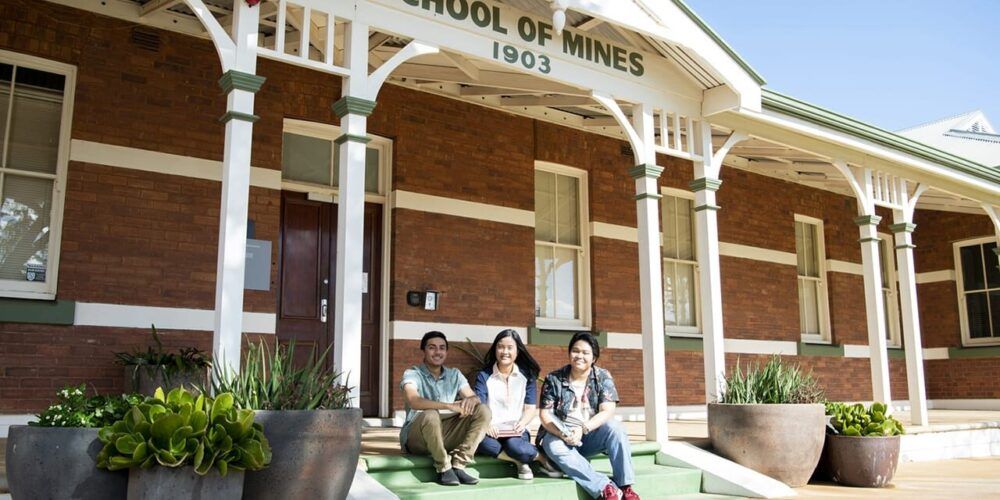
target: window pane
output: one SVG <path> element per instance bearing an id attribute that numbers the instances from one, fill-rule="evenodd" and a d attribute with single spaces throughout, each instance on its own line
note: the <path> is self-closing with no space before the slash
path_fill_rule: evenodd
<path id="1" fill-rule="evenodd" d="M 536 317 L 554 317 L 554 287 L 555 283 L 554 278 L 554 260 L 551 246 L 536 245 L 535 250 L 535 313 Z"/>
<path id="2" fill-rule="evenodd" d="M 62 111 L 63 89 L 66 79 L 62 76 L 22 67 L 18 67 L 16 72 L 9 138 L 10 141 L 6 167 L 23 170 L 50 173 L 56 172 Z"/>
<path id="3" fill-rule="evenodd" d="M 45 281 L 46 279 L 53 181 L 23 177 L 8 174 L 4 176 L 3 199 L 0 205 L 0 279 L 24 281 Z"/>
<path id="4" fill-rule="evenodd" d="M 992 337 L 1000 337 L 1000 292 L 996 291 L 991 291 L 989 295 L 991 317 L 992 333 Z"/>
<path id="5" fill-rule="evenodd" d="M 891 256 L 887 247 L 889 240 L 883 239 L 879 241 L 878 249 L 882 284 L 883 289 L 889 289 L 890 287 L 888 269 L 889 264 L 888 260 Z"/>
<path id="6" fill-rule="evenodd" d="M 677 264 L 677 324 L 683 326 L 695 326 L 695 305 L 694 266 L 690 264 Z"/>
<path id="7" fill-rule="evenodd" d="M 988 243 L 983 245 L 983 255 L 985 259 L 985 272 L 986 272 L 988 288 L 996 288 L 1000 287 L 1000 269 L 998 269 L 998 259 L 994 250 L 996 249 L 996 243 Z"/>
<path id="8" fill-rule="evenodd" d="M 804 237 L 804 224 L 800 222 L 795 222 L 795 237 L 798 275 L 802 276 L 806 275 L 806 258 L 803 239 Z"/>
<path id="9" fill-rule="evenodd" d="M 664 320 L 666 325 L 677 325 L 677 319 L 676 304 L 677 300 L 676 293 L 677 288 L 676 279 L 676 263 L 669 261 L 664 261 L 663 266 L 663 292 L 664 314 Z"/>
<path id="10" fill-rule="evenodd" d="M 817 287 L 818 283 L 810 280 L 799 280 L 800 316 L 800 322 L 803 334 L 820 334 L 818 312 L 818 298 Z"/>
<path id="11" fill-rule="evenodd" d="M 891 301 L 892 295 L 887 289 L 883 289 L 882 298 L 884 316 L 883 314 L 885 334 L 886 339 L 891 342 L 893 337 L 892 332 L 892 314 L 890 314 Z"/>
<path id="12" fill-rule="evenodd" d="M 671 196 L 665 196 L 663 199 L 663 220 L 662 224 L 663 240 L 663 256 L 671 258 L 678 258 L 677 218 L 677 211 L 676 198 Z"/>
<path id="13" fill-rule="evenodd" d="M 331 167 L 332 143 L 328 140 L 284 132 L 282 150 L 282 170 L 284 179 L 327 185 L 331 185 Z"/>
<path id="14" fill-rule="evenodd" d="M 985 282 L 983 274 L 982 249 L 981 245 L 972 245 L 960 248 L 960 255 L 962 267 L 963 286 L 964 290 L 982 290 L 985 286 Z"/>
<path id="15" fill-rule="evenodd" d="M 536 170 L 535 175 L 535 213 L 536 217 L 535 232 L 535 239 L 539 241 L 556 242 L 556 221 L 555 174 Z"/>
<path id="16" fill-rule="evenodd" d="M 970 338 L 982 338 L 991 336 L 990 327 L 990 321 L 987 303 L 987 295 L 984 291 L 979 293 L 971 293 L 966 295 L 967 316 Z"/>
<path id="17" fill-rule="evenodd" d="M 818 277 L 817 253 L 816 248 L 816 239 L 815 226 L 811 224 L 803 224 L 803 249 L 805 260 L 805 275 L 813 277 Z"/>
<path id="18" fill-rule="evenodd" d="M 558 243 L 576 245 L 580 244 L 579 218 L 579 180 L 573 177 L 558 175 L 557 180 L 558 192 L 557 196 L 558 210 Z"/>
<path id="19" fill-rule="evenodd" d="M 574 249 L 554 248 L 555 260 L 555 270 L 554 274 L 555 288 L 555 317 L 561 319 L 578 319 L 577 304 L 577 259 L 578 251 Z"/>
<path id="20" fill-rule="evenodd" d="M 372 148 L 366 148 L 365 169 L 365 191 L 369 193 L 379 193 L 379 165 L 380 153 L 378 149 Z M 339 159 L 340 145 L 334 144 L 332 179 L 330 185 L 335 187 L 339 185 Z"/>
<path id="21" fill-rule="evenodd" d="M 677 220 L 676 224 L 678 239 L 678 258 L 686 260 L 694 260 L 694 248 L 692 234 L 692 204 L 690 200 L 677 198 L 676 203 L 677 209 Z"/>
<path id="22" fill-rule="evenodd" d="M 10 87 L 13 70 L 13 66 L 6 64 L 0 64 L 0 158 L 2 158 L 6 139 L 6 131 L 9 105 L 10 101 Z"/>

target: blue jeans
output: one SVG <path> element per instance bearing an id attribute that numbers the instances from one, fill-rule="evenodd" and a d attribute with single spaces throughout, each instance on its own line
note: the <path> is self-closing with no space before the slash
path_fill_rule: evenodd
<path id="1" fill-rule="evenodd" d="M 499 441 L 487 435 L 479 445 L 476 454 L 490 456 L 496 458 L 503 450 L 507 455 L 521 463 L 530 463 L 536 459 L 538 452 L 534 445 L 531 444 L 529 431 L 525 431 L 521 437 L 500 438 Z"/>
<path id="2" fill-rule="evenodd" d="M 600 497 L 603 490 L 610 481 L 607 476 L 594 470 L 586 458 L 602 452 L 607 453 L 613 468 L 612 480 L 620 487 L 634 484 L 634 474 L 631 461 L 631 452 L 627 434 L 621 424 L 612 419 L 600 427 L 583 436 L 581 445 L 576 447 L 569 446 L 558 436 L 548 433 L 543 437 L 542 446 L 548 458 L 553 462 L 568 476 L 574 480 L 589 494 L 594 498 Z"/>

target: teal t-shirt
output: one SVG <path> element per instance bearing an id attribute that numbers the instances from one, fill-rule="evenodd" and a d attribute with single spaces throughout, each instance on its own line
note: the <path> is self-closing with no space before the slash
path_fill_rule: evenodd
<path id="1" fill-rule="evenodd" d="M 414 384 L 419 396 L 425 399 L 446 403 L 455 403 L 460 390 L 469 385 L 464 375 L 456 368 L 443 367 L 441 375 L 436 380 L 424 363 L 408 368 L 404 373 L 400 385 L 401 391 L 408 384 Z M 400 446 L 403 451 L 407 452 L 405 444 L 407 440 L 409 429 L 412 422 L 421 411 L 410 408 L 407 404 L 406 417 L 400 435 Z"/>

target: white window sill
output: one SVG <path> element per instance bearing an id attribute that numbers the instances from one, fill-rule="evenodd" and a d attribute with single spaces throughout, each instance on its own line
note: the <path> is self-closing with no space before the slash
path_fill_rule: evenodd
<path id="1" fill-rule="evenodd" d="M 810 336 L 806 336 L 802 335 L 804 336 L 800 336 L 800 341 L 805 344 L 826 345 L 833 345 L 832 339 L 825 339 L 818 337 Z"/>
<path id="2" fill-rule="evenodd" d="M 683 338 L 688 338 L 703 339 L 703 333 L 684 332 L 665 331 L 665 333 L 668 337 Z"/>
<path id="3" fill-rule="evenodd" d="M 535 327 L 536 329 L 550 331 L 548 330 L 565 331 L 591 331 L 589 326 L 581 324 L 550 323 L 546 323 L 536 318 Z"/>

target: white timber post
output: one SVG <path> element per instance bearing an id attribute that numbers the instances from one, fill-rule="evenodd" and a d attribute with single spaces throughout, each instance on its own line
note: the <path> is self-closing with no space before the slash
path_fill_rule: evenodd
<path id="1" fill-rule="evenodd" d="M 244 289 L 245 261 L 249 196 L 251 151 L 253 124 L 258 118 L 254 113 L 254 96 L 264 82 L 264 78 L 256 75 L 256 52 L 259 20 L 258 15 L 259 9 L 251 7 L 241 0 L 234 3 L 233 40 L 235 47 L 228 45 L 233 57 L 228 57 L 216 35 L 220 29 L 209 28 L 223 61 L 224 74 L 218 83 L 227 94 L 227 110 L 220 120 L 225 123 L 225 142 L 224 146 L 216 285 L 213 349 L 216 364 L 221 363 L 227 370 L 238 372 L 240 368 Z"/>
<path id="2" fill-rule="evenodd" d="M 913 196 L 903 200 L 903 209 L 893 209 L 893 223 L 890 228 L 894 235 L 899 284 L 902 326 L 911 417 L 911 425 L 927 426 L 928 421 L 921 333 L 915 275 L 914 248 L 912 234 L 916 227 L 913 221 L 916 200 L 925 189 L 927 185 L 919 185 Z M 900 180 L 899 192 L 904 195 L 908 192 L 906 181 Z"/>
<path id="3" fill-rule="evenodd" d="M 716 203 L 716 192 L 722 185 L 720 174 L 724 157 L 736 143 L 746 139 L 746 134 L 733 132 L 717 152 L 713 152 L 711 124 L 702 120 L 694 131 L 702 160 L 694 162 L 694 180 L 688 185 L 695 194 L 696 246 L 700 282 L 701 324 L 703 336 L 703 348 L 706 404 L 718 401 L 725 375 L 725 355 L 717 211 L 721 208 Z"/>
<path id="4" fill-rule="evenodd" d="M 666 444 L 668 439 L 667 418 L 667 387 L 663 311 L 662 278 L 659 219 L 660 215 L 658 185 L 657 180 L 664 170 L 655 164 L 653 109 L 645 105 L 635 105 L 633 109 L 633 125 L 636 139 L 633 143 L 637 165 L 628 172 L 635 181 L 637 212 L 643 357 L 644 400 L 646 424 L 646 439 Z"/>
<path id="5" fill-rule="evenodd" d="M 335 141 L 339 146 L 339 158 L 336 273 L 334 319 L 334 368 L 342 374 L 341 382 L 350 387 L 350 397 L 353 404 L 360 404 L 361 340 L 362 331 L 363 245 L 366 143 L 371 139 L 367 137 L 367 117 L 374 111 L 375 101 L 368 98 L 368 26 L 356 20 L 346 26 L 344 63 L 351 73 L 343 82 L 342 96 L 332 107 L 339 118 L 342 135 Z"/>
<path id="6" fill-rule="evenodd" d="M 872 382 L 873 400 L 887 403 L 890 407 L 891 399 L 885 321 L 885 312 L 882 297 L 882 286 L 879 247 L 880 242 L 877 226 L 882 218 L 874 214 L 874 204 L 871 199 L 872 187 L 872 173 L 870 169 L 864 169 L 859 180 L 864 192 L 868 194 L 864 200 L 858 199 L 860 216 L 854 220 L 859 227 L 860 241 L 863 268 Z"/>

